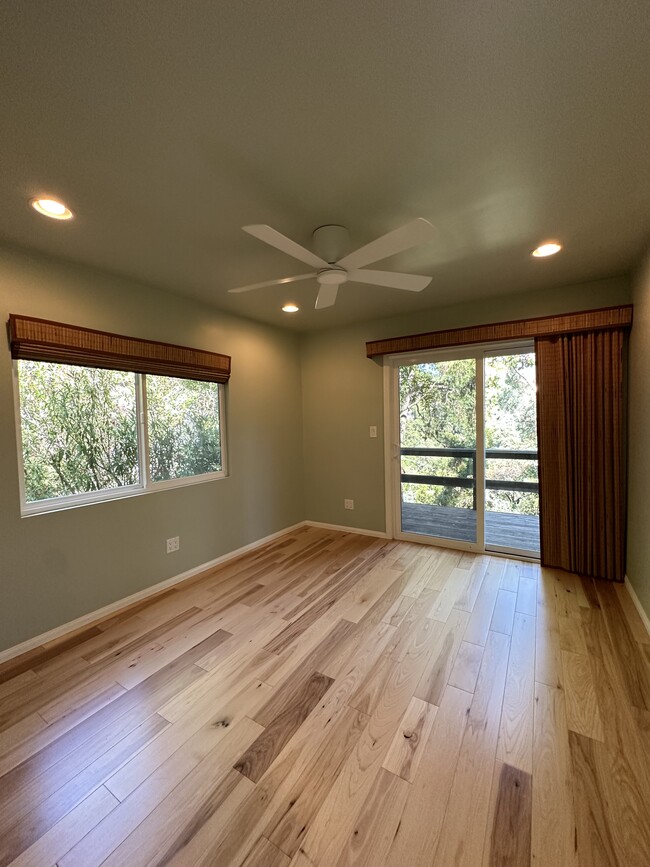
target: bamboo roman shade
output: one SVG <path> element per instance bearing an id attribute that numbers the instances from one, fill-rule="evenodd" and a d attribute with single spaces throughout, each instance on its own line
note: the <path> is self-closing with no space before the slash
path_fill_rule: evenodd
<path id="1" fill-rule="evenodd" d="M 394 338 L 366 342 L 366 355 L 370 358 L 388 354 L 428 350 L 473 344 L 548 336 L 631 326 L 632 318 L 632 304 L 614 307 L 542 317 L 452 329 Z"/>
<path id="2" fill-rule="evenodd" d="M 223 383 L 227 382 L 230 376 L 231 358 L 223 354 L 160 342 L 140 339 L 46 320 L 11 314 L 8 325 L 12 358 L 68 364 Z"/>

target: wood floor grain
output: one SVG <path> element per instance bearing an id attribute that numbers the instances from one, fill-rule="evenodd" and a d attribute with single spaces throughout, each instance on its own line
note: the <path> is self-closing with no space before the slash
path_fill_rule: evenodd
<path id="1" fill-rule="evenodd" d="M 0 666 L 0 865 L 77 867 L 167 865 L 178 867 L 477 867 L 647 867 L 650 860 L 650 639 L 625 589 L 524 562 L 313 528 L 301 528 L 255 551 Z"/>
<path id="2" fill-rule="evenodd" d="M 497 794 L 492 825 L 486 840 L 486 856 L 488 867 L 529 867 L 531 860 L 532 779 L 531 775 L 504 763 L 498 772 Z"/>

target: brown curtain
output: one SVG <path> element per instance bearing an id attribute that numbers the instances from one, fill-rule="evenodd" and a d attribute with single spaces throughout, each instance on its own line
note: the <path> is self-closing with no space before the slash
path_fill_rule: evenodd
<path id="1" fill-rule="evenodd" d="M 625 572 L 625 528 L 624 405 L 623 354 L 625 334 L 623 328 L 536 338 L 541 548 L 541 564 L 600 578 L 623 581 Z"/>
<path id="2" fill-rule="evenodd" d="M 230 378 L 231 358 L 223 354 L 176 345 L 115 334 L 58 322 L 11 314 L 8 325 L 11 352 L 12 358 L 110 369 L 224 383 Z"/>

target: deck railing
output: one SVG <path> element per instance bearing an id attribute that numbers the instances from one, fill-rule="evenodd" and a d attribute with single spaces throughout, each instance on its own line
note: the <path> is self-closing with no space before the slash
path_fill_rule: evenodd
<path id="1" fill-rule="evenodd" d="M 400 449 L 400 455 L 405 456 L 445 457 L 450 458 L 465 458 L 470 460 L 472 465 L 471 477 L 460 477 L 401 473 L 400 478 L 403 483 L 469 488 L 473 490 L 473 504 L 476 509 L 476 450 L 467 448 L 434 448 L 406 447 Z M 513 491 L 538 493 L 539 488 L 538 482 L 512 480 L 504 480 L 486 479 L 485 487 L 490 490 Z M 502 459 L 507 460 L 537 460 L 537 450 L 485 449 L 486 460 Z"/>

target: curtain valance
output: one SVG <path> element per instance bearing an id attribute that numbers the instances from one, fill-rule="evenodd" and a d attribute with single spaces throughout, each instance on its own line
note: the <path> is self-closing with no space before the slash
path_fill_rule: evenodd
<path id="1" fill-rule="evenodd" d="M 395 353 L 412 352 L 472 344 L 521 339 L 624 327 L 630 327 L 632 323 L 632 305 L 621 306 L 564 314 L 445 330 L 389 339 L 371 341 L 366 343 L 366 353 L 368 358 Z"/>
<path id="2" fill-rule="evenodd" d="M 224 383 L 230 378 L 231 356 L 162 342 L 140 339 L 57 322 L 11 314 L 8 325 L 12 358 L 85 366 Z"/>

